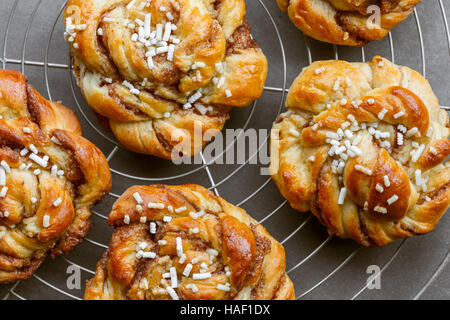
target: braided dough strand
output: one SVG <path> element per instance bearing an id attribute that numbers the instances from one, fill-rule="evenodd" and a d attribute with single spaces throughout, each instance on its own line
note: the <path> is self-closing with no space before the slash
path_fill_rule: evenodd
<path id="1" fill-rule="evenodd" d="M 361 46 L 370 41 L 382 39 L 395 27 L 410 15 L 415 7 L 421 0 L 310 0 L 277 0 L 279 7 L 288 14 L 293 23 L 307 35 L 321 41 L 342 45 L 357 46 Z"/>

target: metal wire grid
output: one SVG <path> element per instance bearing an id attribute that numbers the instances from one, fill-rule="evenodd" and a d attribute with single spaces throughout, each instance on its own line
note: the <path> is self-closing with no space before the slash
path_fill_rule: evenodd
<path id="1" fill-rule="evenodd" d="M 308 263 L 312 263 L 312 271 L 318 266 L 312 261 L 318 258 L 318 253 L 325 250 L 332 255 L 333 248 L 343 243 L 347 252 L 337 265 L 325 273 L 314 283 L 302 291 L 297 290 L 297 299 L 305 298 L 349 266 L 356 256 L 368 252 L 357 245 L 343 241 L 337 241 L 331 236 L 325 236 L 312 215 L 305 217 L 292 212 L 287 205 L 287 201 L 280 197 L 279 204 L 273 210 L 259 218 L 259 222 L 271 230 L 273 225 L 266 223 L 284 210 L 291 216 L 296 215 L 297 227 L 286 235 L 278 238 L 281 243 L 287 246 L 299 237 L 301 231 L 308 233 L 319 233 L 323 236 L 312 246 L 307 246 L 291 255 L 287 247 L 288 261 L 287 273 L 293 278 L 296 288 L 301 287 L 304 278 L 295 275 Z M 52 99 L 51 89 L 54 84 L 49 75 L 50 70 L 61 70 L 67 73 L 71 92 L 81 120 L 86 122 L 95 139 L 101 138 L 113 146 L 105 153 L 110 163 L 122 151 L 126 152 L 111 136 L 101 130 L 89 114 L 79 95 L 71 73 L 71 64 L 49 62 L 49 53 L 55 33 L 63 33 L 57 27 L 63 12 L 65 1 L 61 1 L 56 17 L 51 25 L 43 61 L 26 60 L 28 39 L 37 13 L 43 1 L 31 1 L 33 9 L 26 24 L 24 24 L 21 59 L 12 59 L 7 57 L 8 38 L 13 20 L 21 0 L 13 1 L 4 31 L 2 67 L 16 66 L 27 75 L 25 67 L 43 68 L 47 98 Z M 78 261 L 82 248 L 77 248 L 76 253 L 60 257 L 54 261 L 47 262 L 34 274 L 32 279 L 25 281 L 18 281 L 7 286 L 3 285 L 5 293 L 3 299 L 51 298 L 60 299 L 82 299 L 83 286 L 75 293 L 63 288 L 64 271 L 58 269 L 59 276 L 57 280 L 39 275 L 46 268 L 51 269 L 57 261 L 76 266 L 89 278 L 94 274 L 94 268 L 85 266 Z M 246 161 L 218 180 L 214 178 L 213 171 L 214 163 L 222 154 L 207 159 L 201 154 L 203 164 L 187 171 L 167 176 L 149 177 L 130 174 L 111 165 L 115 188 L 117 179 L 129 179 L 133 184 L 152 183 L 171 183 L 179 179 L 191 179 L 204 171 L 210 184 L 209 189 L 219 195 L 219 186 L 226 190 L 233 189 L 232 181 L 237 175 L 248 168 L 250 163 L 266 145 L 262 144 L 255 153 L 249 155 Z M 248 0 L 249 12 L 256 7 L 266 16 L 276 36 L 281 55 L 277 65 L 281 67 L 281 84 L 277 86 L 266 86 L 264 91 L 278 95 L 278 114 L 281 112 L 287 90 L 287 62 L 284 42 L 274 16 L 281 16 L 273 4 L 274 0 Z M 107 246 L 100 241 L 91 238 L 91 234 L 97 234 L 102 232 L 111 202 L 107 202 L 93 211 L 94 217 L 99 218 L 90 234 L 84 242 L 100 250 L 97 259 L 88 263 L 92 266 Z M 441 261 L 434 265 L 430 277 L 422 279 L 423 284 L 413 297 L 409 291 L 404 297 L 418 299 L 427 291 L 445 270 L 450 258 L 450 250 L 448 250 Z M 408 242 L 404 240 L 386 250 L 381 249 L 377 252 L 385 258 L 380 272 L 383 276 Z M 239 206 L 250 206 L 264 190 L 274 191 L 270 177 L 265 177 L 260 185 L 256 186 L 251 193 L 241 200 L 234 203 Z M 422 74 L 426 76 L 425 44 L 418 12 L 416 9 L 413 17 L 417 28 L 422 66 Z M 364 275 L 359 277 L 358 287 L 348 296 L 338 294 L 334 297 L 357 299 L 368 289 Z M 443 21 L 449 53 L 447 61 L 450 61 L 450 35 L 445 7 L 442 0 L 436 0 L 439 6 Z M 249 109 L 246 120 L 242 126 L 244 130 L 249 127 L 252 119 L 256 114 L 256 101 Z M 311 40 L 305 37 L 305 46 L 307 57 L 307 63 L 311 64 L 313 60 Z M 390 33 L 388 38 L 390 59 L 395 62 L 395 54 L 393 37 Z M 338 59 L 341 48 L 333 45 L 333 58 Z M 360 48 L 360 61 L 366 61 L 366 48 Z M 108 194 L 111 201 L 119 197 L 122 190 Z M 343 273 L 344 278 L 352 278 L 352 273 Z M 239 136 L 227 148 L 225 152 L 232 148 Z M 18 292 L 21 285 L 25 288 Z M 257 39 L 261 43 L 265 38 Z M 253 23 L 254 30 L 258 27 Z M 34 282 L 31 286 L 26 283 Z M 288 263 L 293 259 L 295 263 Z"/>

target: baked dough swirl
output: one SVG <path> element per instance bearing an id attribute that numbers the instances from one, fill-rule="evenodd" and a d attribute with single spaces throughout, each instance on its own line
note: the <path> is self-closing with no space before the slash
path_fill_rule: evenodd
<path id="1" fill-rule="evenodd" d="M 0 237 L 0 283 L 29 278 L 39 266 L 47 255 L 54 256 L 67 252 L 80 243 L 91 227 L 90 214 L 91 206 L 109 192 L 111 185 L 111 176 L 107 162 L 100 150 L 81 136 L 81 128 L 75 113 L 58 103 L 45 100 L 32 86 L 28 85 L 26 77 L 17 71 L 1 70 L 0 75 Z"/>
<path id="2" fill-rule="evenodd" d="M 443 163 L 450 153 L 448 113 L 440 109 L 440 105 L 429 84 L 420 74 L 406 67 L 398 66 L 380 57 L 375 57 L 370 63 L 351 63 L 336 60 L 315 62 L 304 70 L 294 82 L 287 97 L 288 112 L 282 115 L 273 126 L 279 132 L 273 135 L 272 143 L 279 146 L 279 154 L 272 153 L 272 177 L 283 195 L 295 209 L 303 212 L 310 211 L 328 228 L 329 232 L 343 238 L 351 238 L 365 246 L 381 246 L 398 239 L 427 233 L 433 230 L 450 205 L 450 163 Z"/>
<path id="3" fill-rule="evenodd" d="M 154 185 L 130 187 L 115 203 L 108 220 L 109 224 L 115 227 L 109 247 L 98 264 L 95 276 L 87 284 L 85 299 L 103 299 L 110 300 L 129 299 L 150 300 L 173 299 L 201 300 L 227 299 L 294 299 L 294 292 L 292 283 L 285 272 L 285 254 L 283 246 L 270 236 L 265 229 L 247 214 L 244 210 L 230 204 L 203 187 L 196 185 L 170 186 Z"/>
<path id="4" fill-rule="evenodd" d="M 414 8 L 421 0 L 277 0 L 279 7 L 288 14 L 294 24 L 307 35 L 321 41 L 342 45 L 357 46 L 361 46 L 370 41 L 382 39 L 395 27 L 405 19 L 413 12 Z"/>
<path id="5" fill-rule="evenodd" d="M 87 103 L 99 114 L 109 119 L 109 125 L 117 139 L 128 149 L 136 152 L 171 159 L 174 155 L 193 156 L 222 129 L 232 107 L 245 107 L 262 94 L 267 72 L 267 60 L 256 42 L 251 39 L 250 31 L 245 14 L 245 0 L 131 0 L 69 0 L 65 11 L 66 25 L 66 38 L 70 45 L 74 64 L 74 73 Z M 194 132 L 201 135 L 194 139 Z"/>

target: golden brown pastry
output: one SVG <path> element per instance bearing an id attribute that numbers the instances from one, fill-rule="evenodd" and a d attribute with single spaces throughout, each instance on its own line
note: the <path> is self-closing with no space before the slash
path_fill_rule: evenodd
<path id="1" fill-rule="evenodd" d="M 410 15 L 414 8 L 421 0 L 277 0 L 279 7 L 288 14 L 294 24 L 307 35 L 321 41 L 342 45 L 355 46 L 361 46 L 370 41 L 382 39 L 395 27 Z"/>
<path id="2" fill-rule="evenodd" d="M 95 276 L 87 284 L 85 299 L 129 299 L 150 300 L 173 299 L 201 300 L 258 299 L 294 299 L 293 285 L 285 272 L 285 254 L 283 246 L 270 236 L 265 229 L 247 214 L 244 210 L 230 204 L 203 187 L 195 185 L 169 186 L 156 185 L 152 186 L 135 186 L 128 189 L 117 201 L 114 205 L 108 221 L 115 229 L 109 247 L 98 264 Z"/>
<path id="3" fill-rule="evenodd" d="M 450 204 L 450 163 L 442 164 L 450 153 L 448 114 L 441 108 L 428 82 L 420 74 L 406 67 L 398 66 L 380 57 L 375 57 L 370 63 L 351 63 L 336 60 L 315 62 L 304 70 L 294 82 L 287 97 L 286 106 L 290 109 L 275 122 L 272 143 L 279 146 L 279 162 L 277 153 L 272 154 L 272 167 L 273 179 L 283 195 L 295 209 L 304 212 L 309 210 L 328 228 L 329 232 L 343 238 L 351 238 L 365 246 L 381 246 L 400 238 L 423 234 L 432 231 Z"/>
<path id="4" fill-rule="evenodd" d="M 111 189 L 111 176 L 107 162 L 100 150 L 81 136 L 81 128 L 75 113 L 58 103 L 45 100 L 27 81 L 24 75 L 16 71 L 2 70 L 0 74 L 0 235 L 0 283 L 29 278 L 47 256 L 55 256 L 69 251 L 82 241 L 91 226 L 90 215 L 90 207 L 102 198 Z"/>
<path id="5" fill-rule="evenodd" d="M 99 114 L 109 119 L 109 125 L 118 140 L 127 148 L 133 151 L 169 159 L 174 155 L 193 156 L 222 129 L 232 107 L 245 107 L 262 94 L 267 72 L 267 60 L 256 42 L 251 39 L 250 31 L 245 14 L 245 0 L 207 0 L 203 1 L 187 0 L 101 0 L 70 0 L 65 11 L 66 25 L 66 38 L 71 47 L 71 54 L 74 60 L 74 72 L 83 94 L 89 105 Z M 194 140 L 194 131 L 199 136 Z"/>

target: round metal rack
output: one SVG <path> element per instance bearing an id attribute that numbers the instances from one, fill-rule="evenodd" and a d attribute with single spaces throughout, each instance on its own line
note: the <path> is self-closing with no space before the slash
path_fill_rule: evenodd
<path id="1" fill-rule="evenodd" d="M 84 281 L 93 276 L 96 264 L 107 247 L 112 230 L 105 221 L 113 203 L 125 189 L 134 184 L 164 183 L 169 184 L 196 183 L 201 184 L 233 203 L 244 208 L 262 224 L 286 247 L 287 271 L 294 282 L 297 299 L 450 299 L 450 249 L 450 218 L 447 214 L 433 233 L 422 237 L 400 241 L 382 248 L 365 249 L 352 242 L 329 236 L 312 215 L 297 213 L 281 196 L 269 177 L 260 174 L 262 168 L 268 166 L 255 160 L 267 149 L 267 139 L 262 139 L 259 148 L 247 154 L 244 163 L 233 165 L 218 164 L 245 134 L 241 132 L 229 142 L 223 153 L 209 157 L 201 154 L 201 164 L 176 165 L 156 158 L 131 153 L 122 147 L 109 132 L 102 129 L 92 111 L 86 104 L 73 78 L 67 47 L 63 39 L 63 13 L 65 0 L 2 0 L 3 7 L 0 25 L 0 43 L 3 41 L 2 68 L 21 70 L 33 85 L 49 99 L 60 100 L 75 111 L 81 120 L 85 136 L 102 149 L 110 164 L 113 177 L 113 189 L 103 202 L 95 207 L 93 213 L 94 227 L 84 242 L 68 255 L 47 260 L 30 279 L 0 286 L 0 299 L 83 299 Z M 423 1 L 409 18 L 399 26 L 385 39 L 361 48 L 349 48 L 329 45 L 304 37 L 278 8 L 275 0 L 247 0 L 247 13 L 254 36 L 269 59 L 269 74 L 263 96 L 246 109 L 234 110 L 226 127 L 232 129 L 270 129 L 272 123 L 283 109 L 285 97 L 290 84 L 302 68 L 316 60 L 339 58 L 354 61 L 365 61 L 377 54 L 385 56 L 395 62 L 415 68 L 428 78 L 443 105 L 450 105 L 450 94 L 447 87 L 450 80 L 450 35 L 448 23 L 450 8 L 449 0 L 435 0 Z M 376 266 L 382 287 L 373 288 L 368 280 L 371 275 L 368 266 Z M 74 272 L 80 274 L 81 282 L 73 281 Z"/>

